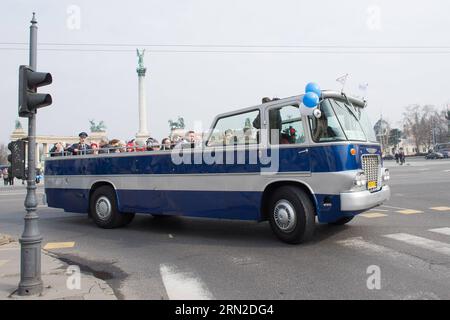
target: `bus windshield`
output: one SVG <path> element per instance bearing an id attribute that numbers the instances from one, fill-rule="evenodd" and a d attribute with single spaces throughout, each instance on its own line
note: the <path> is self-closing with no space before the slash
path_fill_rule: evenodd
<path id="1" fill-rule="evenodd" d="M 318 120 L 314 117 L 310 117 L 310 125 L 312 133 L 312 137 L 315 142 L 348 141 L 365 141 L 376 142 L 376 137 L 373 130 L 372 125 L 363 107 L 356 107 L 343 101 L 332 99 L 326 99 L 321 102 L 320 107 L 322 115 Z"/>

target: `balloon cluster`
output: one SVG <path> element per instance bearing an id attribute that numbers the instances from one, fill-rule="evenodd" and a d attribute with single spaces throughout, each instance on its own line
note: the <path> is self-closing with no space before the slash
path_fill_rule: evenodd
<path id="1" fill-rule="evenodd" d="M 305 93 L 303 97 L 303 101 L 302 101 L 305 108 L 301 108 L 302 113 L 308 115 L 312 115 L 316 109 L 316 108 L 319 103 L 322 92 L 318 84 L 311 82 L 307 84 L 305 89 Z"/>

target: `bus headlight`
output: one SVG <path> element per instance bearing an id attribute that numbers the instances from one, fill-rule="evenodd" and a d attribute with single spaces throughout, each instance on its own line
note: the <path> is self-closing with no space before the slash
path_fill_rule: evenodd
<path id="1" fill-rule="evenodd" d="M 363 187 L 365 188 L 367 183 L 367 179 L 364 173 L 364 172 L 361 171 L 357 173 L 354 180 L 354 186 L 362 188 Z"/>

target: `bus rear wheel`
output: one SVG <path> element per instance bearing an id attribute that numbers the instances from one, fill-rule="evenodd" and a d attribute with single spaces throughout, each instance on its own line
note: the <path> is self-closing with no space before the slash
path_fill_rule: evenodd
<path id="1" fill-rule="evenodd" d="M 313 237 L 315 226 L 315 216 L 314 207 L 310 198 L 303 190 L 297 187 L 289 186 L 285 186 L 276 190 L 270 199 L 269 214 L 269 222 L 273 232 L 281 241 L 292 244 L 297 244 L 305 242 L 309 240 Z"/>
<path id="2" fill-rule="evenodd" d="M 125 213 L 119 212 L 117 205 L 116 195 L 114 189 L 109 186 L 101 186 L 94 191 L 91 197 L 90 204 L 90 214 L 97 226 L 103 228 L 108 229 L 120 227 L 124 226 L 130 223 L 133 219 L 135 215 L 134 213 Z"/>

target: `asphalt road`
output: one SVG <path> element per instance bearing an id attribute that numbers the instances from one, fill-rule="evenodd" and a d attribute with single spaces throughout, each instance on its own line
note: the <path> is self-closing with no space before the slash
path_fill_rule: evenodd
<path id="1" fill-rule="evenodd" d="M 450 161 L 415 159 L 401 167 L 390 161 L 385 163 L 391 172 L 392 199 L 384 205 L 356 218 L 346 226 L 338 227 L 319 225 L 313 242 L 296 246 L 281 243 L 272 235 L 268 223 L 199 219 L 178 217 L 161 219 L 139 214 L 127 228 L 110 230 L 99 229 L 86 216 L 40 206 L 38 212 L 40 216 L 40 228 L 44 238 L 43 245 L 49 245 L 50 250 L 69 263 L 76 264 L 104 279 L 112 286 L 119 298 L 132 299 L 174 299 L 178 298 L 247 299 L 450 299 Z M 0 186 L 0 232 L 19 237 L 23 227 L 23 203 L 25 190 L 22 186 L 8 187 Z M 379 284 L 370 280 L 379 271 L 381 276 Z M 42 195 L 44 190 L 40 186 L 37 193 Z M 59 242 L 75 242 L 68 245 Z M 376 286 L 369 289 L 368 283 Z"/>

